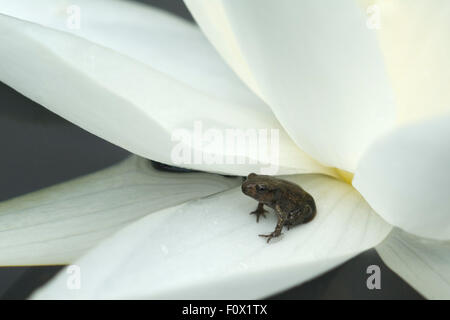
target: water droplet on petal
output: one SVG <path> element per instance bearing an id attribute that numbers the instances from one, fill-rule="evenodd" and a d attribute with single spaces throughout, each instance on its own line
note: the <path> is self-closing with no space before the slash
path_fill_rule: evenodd
<path id="1" fill-rule="evenodd" d="M 170 252 L 169 251 L 167 247 L 168 246 L 162 245 L 160 247 L 163 254 L 166 255 Z"/>

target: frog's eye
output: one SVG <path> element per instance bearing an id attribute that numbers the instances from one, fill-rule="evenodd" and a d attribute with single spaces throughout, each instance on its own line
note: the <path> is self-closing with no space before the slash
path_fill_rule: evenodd
<path id="1" fill-rule="evenodd" d="M 266 186 L 261 184 L 257 184 L 256 186 L 256 190 L 259 192 L 262 192 L 267 191 L 267 187 Z"/>

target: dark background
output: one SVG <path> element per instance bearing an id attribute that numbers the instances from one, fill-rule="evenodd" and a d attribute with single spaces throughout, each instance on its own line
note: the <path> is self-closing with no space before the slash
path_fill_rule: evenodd
<path id="1" fill-rule="evenodd" d="M 0 201 L 2 201 L 61 182 L 102 169 L 123 159 L 129 155 L 127 151 L 111 144 L 79 128 L 23 96 L 0 82 Z M 420 295 L 386 266 L 373 248 L 365 252 L 344 264 L 309 282 L 268 298 L 273 299 L 424 299 Z M 0 299 L 25 299 L 35 289 L 50 279 L 62 266 L 44 267 L 0 267 Z M 181 0 L 140 0 L 147 3 L 171 12 L 193 22 L 192 17 Z M 374 264 L 381 267 L 381 290 L 369 290 L 366 286 L 367 277 L 366 270 L 368 266 Z"/>

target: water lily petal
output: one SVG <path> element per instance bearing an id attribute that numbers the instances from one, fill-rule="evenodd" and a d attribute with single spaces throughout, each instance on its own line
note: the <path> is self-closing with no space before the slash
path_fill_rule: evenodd
<path id="1" fill-rule="evenodd" d="M 123 229 L 91 251 L 75 263 L 80 269 L 81 289 L 69 290 L 66 285 L 68 275 L 65 269 L 33 296 L 38 299 L 47 298 L 125 298 L 244 299 L 261 298 L 298 284 L 322 273 L 382 241 L 392 228 L 375 214 L 360 195 L 349 185 L 329 177 L 318 175 L 301 175 L 286 177 L 302 186 L 315 197 L 319 213 L 312 222 L 285 231 L 281 238 L 274 239 L 269 243 L 258 235 L 272 232 L 277 219 L 271 213 L 256 224 L 255 216 L 247 214 L 255 209 L 256 202 L 245 195 L 237 188 L 161 211 L 145 217 Z"/>
<path id="2" fill-rule="evenodd" d="M 397 129 L 391 133 L 378 140 L 367 152 L 362 159 L 354 176 L 353 185 L 358 189 L 374 210 L 390 223 L 408 232 L 424 237 L 435 239 L 450 240 L 450 199 L 447 194 L 450 189 L 450 172 L 449 168 L 450 158 L 450 116 L 448 115 Z"/>
<path id="3" fill-rule="evenodd" d="M 395 92 L 398 109 L 397 114 L 398 120 L 402 123 L 407 123 L 443 114 L 450 110 L 450 91 L 448 87 L 450 80 L 450 38 L 448 34 L 450 27 L 450 2 L 443 0 L 430 1 L 424 0 L 413 0 L 409 1 L 395 0 L 376 0 L 371 2 L 372 6 L 376 6 L 380 26 L 378 36 L 393 88 Z"/>
<path id="4" fill-rule="evenodd" d="M 180 166 L 224 173 L 244 175 L 270 165 L 279 169 L 278 173 L 309 172 L 328 172 L 299 149 L 280 126 L 268 107 L 255 96 L 237 79 L 194 26 L 159 11 L 128 2 L 116 1 L 80 1 L 80 30 L 73 30 L 65 26 L 67 1 L 39 1 L 2 2 L 0 6 L 0 41 L 0 80 L 37 102 L 90 132 L 143 157 Z M 275 129 L 278 134 L 277 144 L 270 145 L 266 153 L 249 154 L 248 147 L 241 151 L 234 148 L 210 148 L 211 142 L 192 138 L 196 131 L 196 120 L 202 125 L 201 134 L 212 128 L 223 134 L 228 129 L 261 131 Z M 188 150 L 186 159 L 172 154 L 179 144 Z M 243 156 L 244 165 L 235 165 L 239 160 L 227 161 L 226 157 L 235 157 Z M 194 158 L 193 153 L 204 151 L 208 160 Z"/>
<path id="5" fill-rule="evenodd" d="M 0 203 L 0 265 L 64 264 L 73 262 L 89 249 L 124 226 L 155 211 L 193 199 L 225 190 L 240 184 L 241 178 L 230 178 L 204 173 L 175 173 L 156 171 L 148 160 L 134 156 L 116 165 L 102 171 L 4 202 Z"/>
<path id="6" fill-rule="evenodd" d="M 396 106 L 386 70 L 376 31 L 368 28 L 366 12 L 356 0 L 326 2 L 311 0 L 302 1 L 280 0 L 231 1 L 221 0 L 204 1 L 200 0 L 185 0 L 191 12 L 205 33 L 235 71 L 262 99 L 268 103 L 283 126 L 296 143 L 305 151 L 324 164 L 353 172 L 361 155 L 374 139 L 395 124 Z"/>
<path id="7" fill-rule="evenodd" d="M 376 249 L 386 264 L 395 272 L 413 287 L 429 299 L 450 299 L 450 242 L 427 240 L 417 237 L 395 228 L 385 240 Z"/>
<path id="8" fill-rule="evenodd" d="M 191 87 L 208 95 L 238 104 L 248 104 L 254 107 L 265 107 L 236 77 L 223 62 L 195 25 L 191 23 L 149 6 L 129 1 L 105 0 L 78 0 L 72 3 L 65 0 L 42 0 L 38 1 L 28 0 L 12 1 L 0 0 L 0 13 L 26 21 L 31 22 L 62 32 L 72 34 L 136 60 Z M 91 56 L 93 66 L 101 56 Z"/>

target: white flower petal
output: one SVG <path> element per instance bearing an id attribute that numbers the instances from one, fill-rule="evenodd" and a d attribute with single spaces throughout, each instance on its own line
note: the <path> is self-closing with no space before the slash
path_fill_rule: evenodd
<path id="1" fill-rule="evenodd" d="M 241 178 L 229 178 L 203 173 L 184 173 L 180 174 L 158 171 L 152 168 L 148 160 L 136 157 L 132 157 L 119 164 L 99 172 L 4 202 L 0 204 L 0 265 L 25 265 L 70 263 L 106 237 L 139 218 L 161 209 L 236 186 L 241 182 Z"/>
<path id="2" fill-rule="evenodd" d="M 349 185 L 329 177 L 318 175 L 285 177 L 301 185 L 315 198 L 319 213 L 312 222 L 286 230 L 280 239 L 274 239 L 268 245 L 265 239 L 257 236 L 273 231 L 276 221 L 275 215 L 271 214 L 256 223 L 255 216 L 247 214 L 256 208 L 257 203 L 245 195 L 237 188 L 205 198 L 152 214 L 128 226 L 101 244 L 75 263 L 81 270 L 81 290 L 68 290 L 66 284 L 68 275 L 65 270 L 35 294 L 33 298 L 123 298 L 244 299 L 261 298 L 298 284 L 322 273 L 382 241 L 392 228 L 373 212 L 361 196 Z"/>
<path id="3" fill-rule="evenodd" d="M 432 1 L 422 0 L 376 0 L 370 2 L 378 6 L 380 27 L 378 36 L 393 88 L 395 92 L 398 111 L 397 118 L 402 123 L 420 120 L 426 117 L 436 116 L 448 112 L 450 108 L 450 93 L 448 89 L 450 81 L 450 41 L 449 31 L 450 27 L 450 2 L 446 0 L 436 0 Z"/>
<path id="4" fill-rule="evenodd" d="M 297 148 L 281 127 L 268 107 L 246 89 L 226 66 L 195 27 L 155 10 L 126 2 L 110 1 L 81 1 L 81 30 L 65 29 L 66 10 L 68 6 L 67 1 L 22 2 L 2 2 L 0 11 L 9 15 L 0 15 L 0 80 L 47 108 L 89 131 L 136 154 L 165 163 L 211 171 L 245 175 L 269 164 L 279 167 L 279 173 L 308 172 L 328 172 L 314 160 Z M 213 128 L 223 132 L 227 129 L 279 130 L 279 148 L 270 149 L 268 161 L 261 154 L 244 157 L 246 165 L 226 164 L 224 160 L 225 155 L 237 156 L 237 150 L 207 150 L 212 154 L 217 156 L 222 163 L 206 165 L 192 158 L 181 163 L 171 155 L 174 147 L 180 143 L 172 141 L 172 134 L 181 129 L 193 131 L 195 121 L 201 121 L 204 131 Z M 209 146 L 193 144 L 193 150 L 206 150 Z"/>
<path id="5" fill-rule="evenodd" d="M 355 0 L 335 1 L 319 1 L 313 0 L 293 1 L 289 0 L 221 1 L 185 0 L 190 10 L 205 33 L 231 66 L 246 83 L 268 103 L 287 132 L 302 149 L 324 164 L 353 172 L 360 156 L 370 143 L 394 124 L 396 115 L 396 107 L 376 33 L 366 26 L 366 11 Z"/>
<path id="6" fill-rule="evenodd" d="M 91 42 L 132 58 L 197 90 L 214 97 L 237 104 L 248 104 L 256 108 L 265 107 L 236 77 L 226 65 L 220 59 L 214 49 L 194 25 L 160 10 L 131 1 L 103 0 L 79 0 L 72 2 L 64 0 L 24 0 L 16 1 L 0 0 L 0 13 L 26 21 L 36 23 L 51 29 L 75 35 Z M 92 64 L 103 57 L 92 56 Z M 74 24 L 79 16 L 79 23 L 78 27 Z"/>
<path id="7" fill-rule="evenodd" d="M 435 239 L 450 240 L 450 199 L 448 195 L 450 188 L 450 172 L 449 168 L 450 158 L 450 115 L 425 121 L 421 123 L 399 128 L 375 142 L 363 157 L 354 176 L 353 185 L 358 189 L 374 210 L 388 222 L 408 232 L 424 237 Z"/>
<path id="8" fill-rule="evenodd" d="M 413 287 L 429 299 L 450 299 L 450 241 L 443 242 L 423 239 L 407 233 L 395 228 L 386 239 L 376 248 L 385 263 L 395 272 Z"/>

